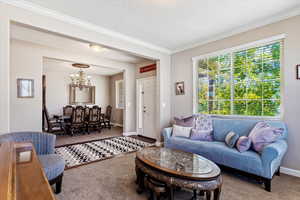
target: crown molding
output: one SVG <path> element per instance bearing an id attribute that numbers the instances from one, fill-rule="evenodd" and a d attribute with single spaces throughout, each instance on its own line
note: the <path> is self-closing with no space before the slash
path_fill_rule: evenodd
<path id="1" fill-rule="evenodd" d="M 276 15 L 270 18 L 268 18 L 264 20 L 260 20 L 259 22 L 241 26 L 241 27 L 232 30 L 232 31 L 221 33 L 223 34 L 218 34 L 199 41 L 197 42 L 193 42 L 193 43 L 189 45 L 183 46 L 172 51 L 172 54 L 178 53 L 187 50 L 212 42 L 213 42 L 229 37 L 248 31 L 254 29 L 264 26 L 281 21 L 295 16 L 300 15 L 300 7 L 295 7 L 297 8 L 290 10 L 292 11 L 282 13 L 278 15 Z"/>
<path id="2" fill-rule="evenodd" d="M 2 3 L 6 4 L 27 10 L 41 15 L 44 16 L 53 18 L 70 24 L 82 27 L 83 28 L 94 31 L 101 34 L 107 35 L 113 37 L 138 45 L 145 47 L 152 50 L 158 51 L 162 53 L 171 54 L 171 50 L 166 48 L 165 48 L 145 42 L 139 39 L 122 34 L 102 27 L 74 17 L 67 15 L 61 13 L 54 10 L 50 9 L 31 3 L 24 0 L 0 0 L 0 3 Z"/>

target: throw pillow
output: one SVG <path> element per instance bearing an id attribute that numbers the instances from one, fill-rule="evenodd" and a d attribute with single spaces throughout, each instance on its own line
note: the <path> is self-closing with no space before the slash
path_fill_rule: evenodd
<path id="1" fill-rule="evenodd" d="M 237 148 L 240 153 L 241 151 L 241 153 L 249 150 L 251 146 L 251 139 L 249 137 L 245 136 L 241 136 L 238 140 L 236 144 L 236 148 Z"/>
<path id="2" fill-rule="evenodd" d="M 198 115 L 194 115 L 195 119 L 195 128 L 198 130 L 209 131 L 213 132 L 213 125 L 212 120 L 210 116 L 205 114 L 196 114 Z"/>
<path id="3" fill-rule="evenodd" d="M 191 131 L 192 127 L 187 127 L 175 125 L 173 125 L 173 129 L 172 136 L 179 137 L 184 137 L 189 138 L 190 136 Z"/>
<path id="4" fill-rule="evenodd" d="M 280 137 L 284 131 L 283 128 L 281 128 L 271 127 L 268 123 L 261 121 L 263 122 L 258 122 L 251 131 L 248 137 L 251 139 L 252 145 L 255 151 L 260 152 L 262 152 L 263 148 L 269 144 L 270 144 L 276 141 L 278 137 Z"/>
<path id="5" fill-rule="evenodd" d="M 207 141 L 213 141 L 212 131 L 210 130 L 202 130 L 194 129 L 194 127 L 191 131 L 191 135 L 190 139 L 194 140 Z"/>
<path id="6" fill-rule="evenodd" d="M 176 125 L 187 127 L 193 127 L 194 125 L 194 117 L 192 116 L 188 116 L 190 117 L 180 118 L 175 117 L 174 120 Z"/>
<path id="7" fill-rule="evenodd" d="M 231 131 L 226 135 L 225 139 L 225 143 L 226 143 L 228 147 L 233 148 L 234 148 L 234 147 L 236 143 L 239 138 L 239 135 L 232 131 Z"/>

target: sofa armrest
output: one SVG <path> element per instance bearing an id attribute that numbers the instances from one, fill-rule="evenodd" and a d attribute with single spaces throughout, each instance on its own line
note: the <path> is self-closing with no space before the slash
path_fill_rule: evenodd
<path id="1" fill-rule="evenodd" d="M 263 150 L 261 156 L 264 170 L 264 174 L 263 176 L 271 179 L 274 174 L 279 167 L 280 167 L 282 159 L 286 152 L 288 147 L 287 142 L 284 140 L 278 140 L 276 142 L 266 146 Z"/>
<path id="2" fill-rule="evenodd" d="M 174 128 L 170 127 L 168 128 L 164 128 L 162 132 L 163 137 L 164 139 L 164 143 L 166 143 L 169 138 L 170 138 L 172 134 L 172 129 Z"/>

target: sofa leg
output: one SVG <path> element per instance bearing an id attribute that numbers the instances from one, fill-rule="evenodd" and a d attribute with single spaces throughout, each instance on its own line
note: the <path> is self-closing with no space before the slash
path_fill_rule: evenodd
<path id="1" fill-rule="evenodd" d="M 278 176 L 280 176 L 280 167 L 279 167 L 275 174 Z"/>
<path id="2" fill-rule="evenodd" d="M 265 189 L 266 191 L 271 192 L 271 183 L 272 179 L 264 179 L 264 183 Z"/>
<path id="3" fill-rule="evenodd" d="M 63 175 L 60 175 L 57 180 L 56 184 L 55 188 L 56 186 L 55 190 L 56 188 L 55 193 L 58 194 L 61 192 L 62 186 Z"/>

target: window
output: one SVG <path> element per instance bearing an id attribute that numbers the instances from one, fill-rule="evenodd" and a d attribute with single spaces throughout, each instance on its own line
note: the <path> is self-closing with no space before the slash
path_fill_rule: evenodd
<path id="1" fill-rule="evenodd" d="M 214 56 L 203 57 L 198 59 L 194 63 L 197 70 L 197 87 L 197 111 L 203 113 L 222 115 L 264 116 L 273 117 L 278 117 L 280 113 L 280 78 L 281 52 L 282 42 L 278 41 L 261 46 L 240 50 L 234 50 Z"/>
<path id="2" fill-rule="evenodd" d="M 116 108 L 120 109 L 124 109 L 124 89 L 123 80 L 117 80 L 116 82 L 115 80 L 116 94 Z"/>

